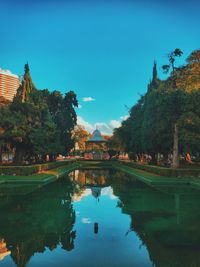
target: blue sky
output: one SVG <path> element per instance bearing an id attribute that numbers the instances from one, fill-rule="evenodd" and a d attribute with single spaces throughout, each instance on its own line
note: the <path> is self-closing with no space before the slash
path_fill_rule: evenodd
<path id="1" fill-rule="evenodd" d="M 160 66 L 167 62 L 166 54 L 178 46 L 184 53 L 182 63 L 192 50 L 200 49 L 200 18 L 199 14 L 200 2 L 194 0 L 188 1 L 171 1 L 143 0 L 105 1 L 95 0 L 91 1 L 37 0 L 33 1 L 11 0 L 0 1 L 0 38 L 0 68 L 7 69 L 18 75 L 23 74 L 24 65 L 28 60 L 33 80 L 38 89 L 59 90 L 64 93 L 73 89 L 77 94 L 81 108 L 77 110 L 79 121 L 91 130 L 98 124 L 100 129 L 110 133 L 113 126 L 118 126 L 123 117 L 129 113 L 126 107 L 131 107 L 146 90 L 148 81 L 151 77 L 153 61 L 157 60 L 159 72 L 162 76 Z M 93 101 L 83 101 L 83 97 L 87 100 L 94 99 Z"/>

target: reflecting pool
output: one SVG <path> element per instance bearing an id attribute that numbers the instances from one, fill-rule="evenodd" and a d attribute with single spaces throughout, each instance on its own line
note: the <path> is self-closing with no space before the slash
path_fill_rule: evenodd
<path id="1" fill-rule="evenodd" d="M 62 179 L 43 187 L 34 186 L 18 186 L 0 185 L 0 267 L 11 267 L 15 266 L 22 267 L 48 267 L 55 266 L 62 267 L 66 266 L 73 267 L 83 266 L 88 267 L 130 267 L 134 266 L 139 267 L 155 266 L 160 267 L 200 267 L 200 207 L 200 191 L 189 187 L 150 187 L 121 172 L 110 170 L 94 170 L 77 170 Z"/>

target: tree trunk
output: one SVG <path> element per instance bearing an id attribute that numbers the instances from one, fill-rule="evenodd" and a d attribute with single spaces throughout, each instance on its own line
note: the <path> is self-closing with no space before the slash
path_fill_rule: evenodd
<path id="1" fill-rule="evenodd" d="M 52 162 L 53 162 L 53 155 L 51 153 L 49 156 L 49 161 Z"/>
<path id="2" fill-rule="evenodd" d="M 42 155 L 42 159 L 45 163 L 47 160 L 47 155 Z"/>
<path id="3" fill-rule="evenodd" d="M 52 162 L 56 161 L 56 155 L 50 154 L 49 157 L 49 161 Z"/>
<path id="4" fill-rule="evenodd" d="M 174 126 L 173 146 L 173 156 L 172 163 L 171 167 L 174 168 L 178 168 L 179 166 L 179 157 L 178 142 L 178 127 L 176 123 Z"/>
<path id="5" fill-rule="evenodd" d="M 151 162 L 153 165 L 157 165 L 157 160 L 156 153 L 152 153 L 150 154 L 151 158 Z"/>
<path id="6" fill-rule="evenodd" d="M 2 150 L 0 148 L 0 163 L 2 163 Z"/>
<path id="7" fill-rule="evenodd" d="M 19 146 L 16 147 L 15 155 L 13 161 L 14 164 L 19 165 L 23 163 L 23 158 L 25 154 L 25 152 L 23 148 Z"/>

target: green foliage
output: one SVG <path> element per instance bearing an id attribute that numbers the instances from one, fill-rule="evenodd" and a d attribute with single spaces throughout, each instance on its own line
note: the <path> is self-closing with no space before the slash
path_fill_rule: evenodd
<path id="1" fill-rule="evenodd" d="M 5 198 L 1 198 L 0 212 L 2 213 L 0 224 L 1 234 L 4 237 L 7 244 L 11 251 L 11 256 L 16 266 L 27 266 L 30 259 L 34 254 L 44 252 L 47 248 L 50 250 L 54 250 L 57 246 L 61 246 L 63 250 L 69 251 L 74 248 L 74 240 L 77 232 L 73 231 L 73 226 L 75 222 L 75 213 L 73 209 L 71 198 L 75 190 L 73 184 L 69 183 L 66 179 L 56 183 L 52 183 L 30 194 L 13 196 L 7 198 L 7 202 L 3 202 Z M 64 200 L 64 205 L 60 204 L 62 199 Z M 12 206 L 12 210 L 8 208 Z"/>
<path id="2" fill-rule="evenodd" d="M 171 169 L 171 168 L 155 166 L 143 164 L 138 164 L 134 162 L 123 162 L 122 164 L 130 167 L 143 170 L 148 172 L 157 174 L 158 175 L 169 177 L 196 177 L 200 176 L 200 168 L 189 168 Z"/>
<path id="3" fill-rule="evenodd" d="M 150 155 L 154 158 L 156 154 L 160 153 L 166 156 L 173 152 L 174 126 L 177 125 L 179 132 L 179 146 L 181 153 L 187 153 L 198 154 L 200 150 L 200 90 L 197 90 L 199 84 L 199 80 L 195 78 L 197 72 L 200 68 L 199 51 L 194 51 L 188 59 L 188 64 L 179 68 L 175 67 L 175 61 L 176 57 L 180 57 L 182 53 L 181 49 L 176 49 L 168 55 L 169 64 L 162 67 L 167 72 L 171 70 L 170 76 L 165 80 L 158 80 L 157 73 L 156 64 L 154 63 L 152 80 L 148 86 L 147 93 L 139 99 L 139 100 L 130 110 L 130 117 L 122 123 L 122 126 L 114 131 L 113 140 L 118 140 L 121 145 L 121 150 L 129 153 L 133 159 L 140 154 L 146 153 Z M 181 85 L 185 85 L 185 80 L 188 79 L 185 73 L 185 69 L 189 69 L 190 80 L 193 82 L 194 89 L 192 90 L 187 90 L 187 87 L 178 87 L 177 84 Z"/>
<path id="4" fill-rule="evenodd" d="M 164 65 L 162 66 L 164 73 L 168 73 L 170 69 L 171 67 L 172 69 L 172 74 L 174 74 L 175 68 L 175 60 L 176 58 L 181 56 L 184 53 L 178 48 L 177 47 L 174 51 L 170 52 L 168 56 L 169 64 Z"/>
<path id="5" fill-rule="evenodd" d="M 63 96 L 60 92 L 56 91 L 51 93 L 47 90 L 37 90 L 34 85 L 31 78 L 28 64 L 26 64 L 22 83 L 19 88 L 17 94 L 12 103 L 8 106 L 2 106 L 0 114 L 0 144 L 11 144 L 15 151 L 15 156 L 14 160 L 16 164 L 20 164 L 25 160 L 29 162 L 35 162 L 44 160 L 48 154 L 53 161 L 57 155 L 60 154 L 66 155 L 74 145 L 74 142 L 72 136 L 72 131 L 76 123 L 76 113 L 74 107 L 78 106 L 75 92 L 70 91 Z"/>
<path id="6" fill-rule="evenodd" d="M 41 171 L 49 170 L 52 169 L 71 164 L 74 161 L 70 160 L 69 161 L 65 161 L 51 162 L 42 164 L 38 164 L 29 166 L 0 166 L 0 174 L 3 175 L 23 175 L 25 176 L 40 172 Z"/>

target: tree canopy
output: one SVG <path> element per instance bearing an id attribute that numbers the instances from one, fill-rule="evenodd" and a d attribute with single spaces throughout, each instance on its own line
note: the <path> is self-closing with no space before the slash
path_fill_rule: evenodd
<path id="1" fill-rule="evenodd" d="M 122 150 L 129 153 L 134 159 L 136 155 L 144 153 L 151 155 L 152 159 L 159 153 L 165 156 L 173 152 L 175 125 L 178 130 L 177 135 L 178 140 L 179 153 L 191 153 L 195 155 L 199 154 L 200 142 L 200 110 L 199 106 L 200 96 L 200 50 L 193 51 L 188 58 L 185 66 L 175 67 L 175 59 L 182 55 L 182 51 L 177 48 L 168 55 L 169 64 L 163 65 L 164 72 L 171 72 L 166 80 L 160 80 L 157 75 L 156 63 L 154 63 L 153 70 L 153 76 L 152 80 L 148 86 L 146 94 L 140 97 L 138 101 L 130 110 L 130 115 L 128 119 L 122 123 L 120 128 L 115 129 L 114 133 L 113 140 L 119 140 Z"/>
<path id="2" fill-rule="evenodd" d="M 25 71 L 22 82 L 12 103 L 0 107 L 1 110 L 0 115 L 0 146 L 11 145 L 15 152 L 14 163 L 21 163 L 25 160 L 29 162 L 36 162 L 46 158 L 47 154 L 52 161 L 59 154 L 66 155 L 74 145 L 74 141 L 72 134 L 77 119 L 75 109 L 78 105 L 76 94 L 72 91 L 67 92 L 64 96 L 58 91 L 49 92 L 49 89 L 42 90 L 38 90 L 32 81 L 28 64 L 25 64 Z"/>

